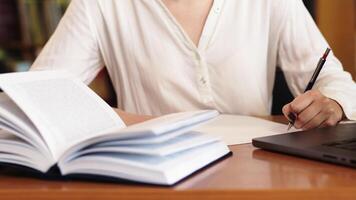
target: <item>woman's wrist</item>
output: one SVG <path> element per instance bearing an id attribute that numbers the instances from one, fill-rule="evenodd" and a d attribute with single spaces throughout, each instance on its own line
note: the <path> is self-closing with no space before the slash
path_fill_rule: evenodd
<path id="1" fill-rule="evenodd" d="M 153 116 L 144 115 L 140 115 L 129 113 L 117 108 L 113 108 L 116 113 L 117 113 L 127 126 L 128 126 L 139 123 L 152 119 L 156 118 Z"/>

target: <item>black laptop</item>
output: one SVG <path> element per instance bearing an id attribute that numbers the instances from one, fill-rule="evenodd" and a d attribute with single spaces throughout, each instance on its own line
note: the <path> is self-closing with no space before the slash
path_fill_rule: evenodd
<path id="1" fill-rule="evenodd" d="M 313 159 L 344 165 L 356 168 L 356 124 L 340 124 L 339 126 L 310 130 L 308 131 L 289 133 L 253 139 L 253 145 L 256 147 L 277 152 L 300 156 Z"/>

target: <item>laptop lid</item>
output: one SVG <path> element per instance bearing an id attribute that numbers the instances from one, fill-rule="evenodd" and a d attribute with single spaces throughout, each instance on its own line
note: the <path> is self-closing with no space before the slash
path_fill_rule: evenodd
<path id="1" fill-rule="evenodd" d="M 356 124 L 344 124 L 333 127 L 330 127 L 299 132 L 289 133 L 253 139 L 252 144 L 256 147 L 267 150 L 299 156 L 344 165 L 356 168 Z"/>

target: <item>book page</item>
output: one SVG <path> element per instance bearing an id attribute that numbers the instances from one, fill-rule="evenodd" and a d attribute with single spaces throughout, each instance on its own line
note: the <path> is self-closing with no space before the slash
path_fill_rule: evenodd
<path id="1" fill-rule="evenodd" d="M 86 154 L 91 153 L 104 153 L 108 152 L 127 153 L 148 155 L 165 156 L 176 153 L 181 151 L 185 151 L 195 147 L 214 142 L 218 141 L 220 139 L 205 134 L 194 132 L 189 132 L 179 136 L 173 139 L 161 143 L 151 144 L 139 144 L 135 145 L 131 144 L 127 145 L 120 144 L 108 142 L 109 143 L 102 143 L 93 145 L 89 148 L 84 149 L 71 156 L 75 157 Z"/>
<path id="2" fill-rule="evenodd" d="M 120 144 L 122 145 L 126 142 L 130 144 L 155 144 L 167 141 L 168 140 L 173 139 L 192 130 L 196 126 L 200 124 L 205 123 L 210 120 L 219 115 L 218 111 L 212 110 L 200 110 L 196 111 L 191 111 L 171 114 L 163 116 L 121 129 L 119 130 L 115 129 L 106 131 L 106 133 L 101 135 L 98 137 L 92 137 L 78 145 L 73 146 L 73 148 L 70 148 L 62 154 L 63 159 L 65 159 L 74 153 L 83 148 L 85 148 L 94 144 L 105 143 L 111 141 L 117 141 L 124 142 Z"/>
<path id="3" fill-rule="evenodd" d="M 0 130 L 0 162 L 15 164 L 24 166 L 32 168 L 40 171 L 45 172 L 52 166 L 56 163 L 53 160 L 49 159 L 29 143 L 22 139 L 5 130 Z"/>
<path id="4" fill-rule="evenodd" d="M 9 130 L 13 128 L 13 134 L 24 139 L 32 144 L 41 150 L 48 150 L 44 142 L 42 136 L 38 132 L 36 128 L 33 124 L 17 105 L 4 93 L 0 93 L 0 127 L 3 129 L 7 127 Z"/>
<path id="5" fill-rule="evenodd" d="M 152 156 L 128 153 L 114 153 L 110 152 L 104 153 L 88 154 L 76 158 L 68 162 L 59 161 L 59 167 L 62 174 L 87 174 L 102 175 L 107 177 L 118 178 L 142 182 L 169 185 L 173 184 L 196 171 L 229 153 L 230 151 L 224 143 L 220 142 L 215 142 L 206 144 L 184 151 L 183 151 L 166 156 Z"/>
<path id="6" fill-rule="evenodd" d="M 285 133 L 299 131 L 293 128 L 289 131 L 287 131 L 287 125 L 274 122 L 254 117 L 247 116 L 229 115 L 221 115 L 216 118 L 205 124 L 194 129 L 196 131 L 208 134 L 209 135 L 220 137 L 226 144 L 231 145 L 251 143 L 253 138 L 255 138 L 273 135 Z"/>
<path id="7" fill-rule="evenodd" d="M 186 129 L 187 130 L 191 130 L 193 127 L 206 122 L 214 118 L 220 114 L 215 110 L 198 110 L 196 111 L 191 111 L 176 113 L 169 114 L 137 124 L 128 127 L 120 131 L 121 139 L 138 138 L 140 137 L 157 136 L 169 133 L 176 132 Z"/>
<path id="8" fill-rule="evenodd" d="M 50 148 L 54 158 L 58 159 L 65 150 L 87 139 L 98 136 L 108 130 L 116 129 L 119 130 L 125 126 L 119 116 L 99 97 L 85 85 L 68 74 L 57 71 L 47 71 L 45 72 L 33 72 L 17 73 L 0 75 L 0 86 L 7 94 L 26 114 L 36 126 Z"/>

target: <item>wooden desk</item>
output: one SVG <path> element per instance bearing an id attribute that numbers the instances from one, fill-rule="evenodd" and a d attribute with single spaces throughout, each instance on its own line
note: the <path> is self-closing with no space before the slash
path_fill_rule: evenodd
<path id="1" fill-rule="evenodd" d="M 295 199 L 301 200 L 308 199 L 351 199 L 356 200 L 356 170 L 350 168 L 289 156 L 255 149 L 251 144 L 230 146 L 234 155 L 198 173 L 175 186 L 170 188 L 142 185 L 86 182 L 82 181 L 51 181 L 38 179 L 31 177 L 26 177 L 8 169 L 0 169 L 0 200 L 10 199 L 14 200 L 27 199 L 83 199 L 87 200 L 94 199 L 177 199 L 183 200 L 194 199 L 259 199 L 270 200 L 286 199 L 290 200 Z M 273 117 L 273 121 L 281 121 L 281 117 Z"/>

